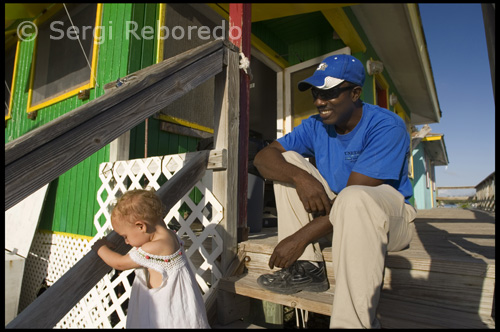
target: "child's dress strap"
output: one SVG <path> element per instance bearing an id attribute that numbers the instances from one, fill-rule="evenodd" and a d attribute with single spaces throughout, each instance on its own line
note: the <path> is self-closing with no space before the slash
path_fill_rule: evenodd
<path id="1" fill-rule="evenodd" d="M 153 269 L 161 273 L 164 271 L 170 271 L 168 270 L 178 269 L 186 264 L 187 261 L 184 256 L 183 258 L 184 252 L 183 242 L 178 238 L 180 246 L 178 250 L 174 253 L 170 255 L 154 255 L 144 251 L 141 247 L 137 248 L 135 247 L 130 250 L 129 255 L 133 261 L 142 266 Z"/>

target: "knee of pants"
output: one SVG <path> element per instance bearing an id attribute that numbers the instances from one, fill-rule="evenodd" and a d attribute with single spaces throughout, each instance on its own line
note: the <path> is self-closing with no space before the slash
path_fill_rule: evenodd
<path id="1" fill-rule="evenodd" d="M 306 161 L 306 160 L 303 156 L 298 153 L 294 151 L 286 151 L 282 153 L 282 155 L 287 162 L 292 163 L 293 163 L 294 160 Z"/>
<path id="2" fill-rule="evenodd" d="M 340 219 L 334 216 L 344 215 L 351 212 L 362 213 L 363 209 L 372 214 L 375 207 L 373 199 L 366 191 L 366 186 L 353 185 L 345 188 L 338 194 L 332 209 L 330 216 L 331 220 Z"/>
<path id="3" fill-rule="evenodd" d="M 366 192 L 367 186 L 354 185 L 352 186 L 346 187 L 337 195 L 336 202 L 340 202 L 340 205 L 345 206 L 357 206 L 364 205 L 365 200 L 371 198 Z"/>

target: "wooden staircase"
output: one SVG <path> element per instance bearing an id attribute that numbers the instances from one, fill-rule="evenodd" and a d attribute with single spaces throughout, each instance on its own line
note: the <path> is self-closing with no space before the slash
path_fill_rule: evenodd
<path id="1" fill-rule="evenodd" d="M 435 209 L 421 211 L 415 221 L 417 233 L 414 237 L 409 249 L 387 255 L 384 284 L 378 311 L 378 317 L 383 328 L 495 328 L 494 309 L 495 261 L 494 218 L 484 213 L 458 209 Z M 326 242 L 322 246 L 330 287 L 328 291 L 322 293 L 302 292 L 291 295 L 276 294 L 261 288 L 256 281 L 260 274 L 271 272 L 267 264 L 273 249 L 277 242 L 277 228 L 264 228 L 262 232 L 257 234 L 250 234 L 249 240 L 239 244 L 239 255 L 244 258 L 244 266 L 234 275 L 219 280 L 219 290 L 243 296 L 267 301 L 330 316 L 335 286 L 331 260 L 331 248 Z"/>

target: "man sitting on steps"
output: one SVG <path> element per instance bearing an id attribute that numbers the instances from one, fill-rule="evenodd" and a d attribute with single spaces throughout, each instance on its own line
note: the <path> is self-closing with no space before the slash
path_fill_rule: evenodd
<path id="1" fill-rule="evenodd" d="M 306 119 L 290 133 L 270 144 L 256 155 L 254 163 L 263 177 L 273 181 L 278 215 L 278 242 L 269 261 L 269 268 L 283 268 L 275 273 L 261 275 L 257 280 L 261 287 L 276 293 L 289 294 L 304 291 L 322 292 L 329 288 L 325 267 L 318 240 L 333 231 L 332 254 L 335 288 L 330 328 L 380 328 L 376 315 L 383 276 L 386 251 L 398 251 L 408 246 L 414 231 L 413 221 L 417 212 L 408 202 L 413 193 L 408 176 L 408 162 L 410 139 L 404 122 L 399 116 L 386 109 L 363 102 L 360 98 L 365 78 L 365 71 L 361 61 L 349 55 L 334 55 L 324 59 L 312 76 L 298 83 L 299 90 L 304 91 L 311 88 L 314 103 L 319 113 Z M 306 157 L 314 157 L 317 167 L 307 161 Z"/>

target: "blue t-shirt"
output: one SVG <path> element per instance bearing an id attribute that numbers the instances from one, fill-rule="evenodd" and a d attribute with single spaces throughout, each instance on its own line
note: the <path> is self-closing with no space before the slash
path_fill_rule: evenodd
<path id="1" fill-rule="evenodd" d="M 407 203 L 413 194 L 412 186 L 408 176 L 408 163 L 410 140 L 404 121 L 397 115 L 379 106 L 363 103 L 363 112 L 360 121 L 352 131 L 344 135 L 337 134 L 333 125 L 323 124 L 319 115 L 314 115 L 305 120 L 290 133 L 276 140 L 288 151 L 295 151 L 305 157 L 314 157 L 319 171 L 328 183 L 332 191 L 338 194 L 345 187 L 352 170 L 370 177 L 382 180 L 396 189 L 404 196 Z"/>

